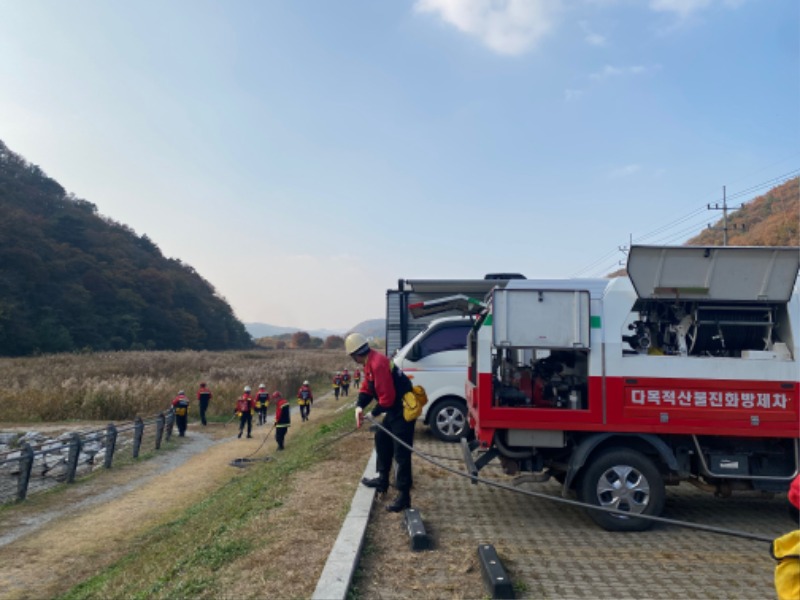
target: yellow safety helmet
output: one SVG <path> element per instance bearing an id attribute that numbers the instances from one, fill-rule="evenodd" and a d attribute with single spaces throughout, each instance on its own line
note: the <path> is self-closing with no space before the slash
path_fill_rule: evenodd
<path id="1" fill-rule="evenodd" d="M 356 332 L 348 335 L 345 341 L 345 350 L 348 355 L 361 355 L 366 353 L 369 349 L 369 345 L 367 339 L 361 334 Z"/>

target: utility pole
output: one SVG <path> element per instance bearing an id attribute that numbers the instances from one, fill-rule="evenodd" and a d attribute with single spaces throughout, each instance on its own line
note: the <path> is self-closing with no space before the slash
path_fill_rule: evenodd
<path id="1" fill-rule="evenodd" d="M 711 203 L 707 205 L 708 210 L 723 210 L 723 246 L 728 246 L 728 210 L 726 198 L 726 187 L 723 185 L 723 202 L 721 207 L 717 202 L 712 207 Z M 708 225 L 708 229 L 713 229 L 709 223 Z M 743 204 L 739 207 L 742 208 Z"/>
<path id="2" fill-rule="evenodd" d="M 618 250 L 624 255 L 627 256 L 629 251 L 632 246 L 632 234 L 629 234 L 629 244 L 628 246 L 624 246 L 622 245 L 618 246 Z M 621 266 L 625 266 L 625 262 L 621 260 L 617 262 Z"/>

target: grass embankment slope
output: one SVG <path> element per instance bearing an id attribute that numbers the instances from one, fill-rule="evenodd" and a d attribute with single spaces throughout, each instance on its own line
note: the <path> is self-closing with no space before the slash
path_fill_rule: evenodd
<path id="1" fill-rule="evenodd" d="M 174 514 L 167 522 L 153 527 L 133 539 L 125 555 L 102 571 L 61 596 L 66 599 L 91 598 L 219 598 L 310 597 L 346 514 L 356 485 L 371 448 L 371 440 L 363 435 L 348 436 L 325 446 L 326 442 L 346 433 L 352 422 L 350 411 L 313 420 L 290 430 L 285 451 L 278 453 L 271 435 L 265 446 L 273 459 L 239 470 L 226 463 L 223 468 L 239 471 L 217 489 Z M 162 484 L 172 487 L 191 485 L 192 475 L 176 473 Z M 203 470 L 209 460 L 231 460 L 230 454 L 223 456 L 202 455 L 198 464 L 186 464 L 187 469 Z M 253 450 L 253 443 L 267 434 L 262 431 L 246 444 L 228 443 L 239 449 Z"/>

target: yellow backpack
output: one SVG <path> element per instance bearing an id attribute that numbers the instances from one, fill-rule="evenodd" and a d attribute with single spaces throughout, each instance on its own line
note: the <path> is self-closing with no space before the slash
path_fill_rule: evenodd
<path id="1" fill-rule="evenodd" d="M 418 385 L 413 386 L 411 391 L 407 392 L 403 395 L 403 411 L 404 419 L 409 422 L 415 421 L 420 415 L 424 406 L 428 400 L 427 395 L 423 387 Z"/>
<path id="2" fill-rule="evenodd" d="M 795 530 L 774 540 L 771 550 L 771 554 L 778 562 L 775 570 L 774 579 L 777 596 L 779 600 L 794 600 L 800 597 L 800 530 Z"/>

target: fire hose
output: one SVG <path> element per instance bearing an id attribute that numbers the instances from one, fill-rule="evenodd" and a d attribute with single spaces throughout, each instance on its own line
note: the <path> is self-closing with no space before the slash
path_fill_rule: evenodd
<path id="1" fill-rule="evenodd" d="M 243 457 L 234 459 L 229 463 L 233 466 L 241 467 L 248 463 L 255 462 L 251 457 L 258 453 L 267 441 L 269 438 L 276 425 L 274 422 L 272 426 L 266 434 L 263 439 L 261 443 L 256 450 L 249 454 Z M 271 457 L 267 456 L 260 460 L 267 461 L 271 460 Z"/>
<path id="2" fill-rule="evenodd" d="M 430 456 L 415 449 L 392 433 L 369 414 L 365 413 L 364 418 L 380 429 L 398 443 L 427 462 L 439 468 L 461 477 L 468 479 L 473 482 L 480 483 L 496 488 L 580 508 L 601 511 L 629 518 L 643 519 L 655 522 L 703 531 L 716 534 L 736 537 L 769 543 L 771 544 L 774 538 L 752 533 L 651 515 L 641 514 L 633 515 L 629 512 L 554 496 L 544 493 L 521 489 L 510 485 L 486 479 L 452 468 L 437 462 Z"/>

